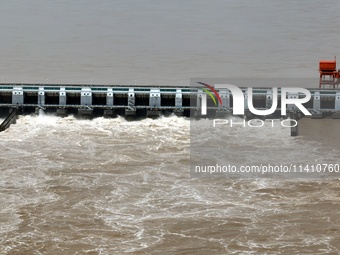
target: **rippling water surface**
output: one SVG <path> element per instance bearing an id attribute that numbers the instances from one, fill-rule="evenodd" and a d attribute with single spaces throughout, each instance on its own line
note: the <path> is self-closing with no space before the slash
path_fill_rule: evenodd
<path id="1" fill-rule="evenodd" d="M 62 118 L 51 116 L 22 116 L 10 129 L 0 134 L 2 151 L 0 187 L 1 197 L 1 254 L 120 254 L 124 253 L 143 254 L 231 254 L 247 253 L 252 254 L 274 253 L 335 254 L 339 252 L 339 219 L 338 215 L 340 186 L 337 178 L 304 181 L 300 180 L 256 179 L 189 179 L 189 119 L 174 117 L 164 117 L 154 120 L 127 121 L 122 118 L 111 119 L 77 120 L 73 117 Z M 230 137 L 230 153 L 242 149 L 246 140 L 260 141 L 264 144 L 272 140 L 265 133 L 247 134 L 239 130 Z M 304 149 L 306 154 L 313 151 L 312 147 L 303 145 L 303 138 L 289 138 L 289 132 L 281 128 L 270 132 L 279 142 L 297 145 L 297 152 Z M 266 160 L 267 156 L 259 151 L 253 153 L 260 160 Z M 231 163 L 238 160 L 237 153 Z M 238 137 L 237 132 L 243 135 Z"/>
<path id="2" fill-rule="evenodd" d="M 340 254 L 340 185 L 338 175 L 323 175 L 316 179 L 240 178 L 190 178 L 189 164 L 190 140 L 190 120 L 173 116 L 127 122 L 124 118 L 83 120 L 70 116 L 63 118 L 47 116 L 21 116 L 15 125 L 0 134 L 0 255 L 127 254 Z M 216 78 L 220 77 L 301 78 L 318 78 L 318 60 L 331 58 L 339 53 L 339 1 L 294 0 L 286 1 L 253 0 L 209 1 L 200 0 L 144 1 L 41 1 L 1 1 L 0 15 L 1 48 L 0 82 L 138 84 L 188 84 L 191 77 Z M 269 162 L 338 163 L 340 152 L 338 133 L 339 120 L 318 120 L 302 119 L 300 123 L 300 137 L 292 138 L 286 128 L 246 129 L 225 129 L 224 139 L 228 139 L 228 162 L 238 164 L 257 164 Z M 203 129 L 206 121 L 201 120 L 200 124 Z M 308 87 L 318 87 L 312 82 Z"/>

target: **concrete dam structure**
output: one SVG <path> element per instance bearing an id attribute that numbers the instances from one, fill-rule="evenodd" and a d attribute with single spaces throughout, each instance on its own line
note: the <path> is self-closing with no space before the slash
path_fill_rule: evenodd
<path id="1" fill-rule="evenodd" d="M 142 115 L 151 116 L 156 116 L 165 111 L 173 112 L 179 115 L 188 114 L 187 112 L 190 108 L 190 102 L 191 92 L 190 88 L 163 87 L 129 86 L 71 85 L 33 84 L 2 84 L 0 87 L 0 109 L 20 107 L 26 112 L 30 112 L 38 110 L 53 111 L 60 115 L 65 115 L 69 113 L 83 115 L 89 115 L 94 114 L 98 115 L 111 116 L 116 114 L 128 116 Z"/>
<path id="2" fill-rule="evenodd" d="M 21 112 L 28 113 L 43 111 L 54 112 L 58 115 L 76 114 L 86 116 L 116 116 L 114 115 L 156 117 L 162 114 L 173 113 L 179 116 L 207 117 L 201 115 L 202 98 L 207 95 L 204 88 L 183 86 L 162 86 L 112 85 L 60 84 L 0 84 L 0 112 L 7 115 L 7 125 L 12 121 L 8 118 L 15 116 L 13 109 L 20 109 Z M 311 99 L 303 105 L 312 113 L 312 118 L 321 118 L 328 116 L 339 119 L 340 107 L 340 91 L 333 89 L 308 89 L 311 94 Z M 207 97 L 207 115 L 217 117 L 232 114 L 233 104 L 233 95 L 229 90 L 225 89 L 218 90 L 221 101 L 217 106 L 211 97 Z M 253 88 L 252 95 L 253 106 L 257 109 L 268 109 L 272 105 L 273 99 L 272 88 Z M 297 108 L 287 105 L 287 117 L 298 119 L 300 115 Z M 252 118 L 251 114 L 248 110 L 247 100 L 244 101 L 245 116 Z M 281 102 L 278 98 L 278 106 L 273 116 L 279 116 Z M 288 98 L 298 98 L 303 96 L 292 93 L 287 95 Z M 241 88 L 246 99 L 247 96 L 247 88 Z M 280 96 L 280 88 L 277 92 Z"/>

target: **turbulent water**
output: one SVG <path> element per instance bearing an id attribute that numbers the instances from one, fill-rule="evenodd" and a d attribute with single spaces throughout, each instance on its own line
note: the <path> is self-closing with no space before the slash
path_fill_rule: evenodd
<path id="1" fill-rule="evenodd" d="M 72 117 L 67 118 L 26 116 L 20 118 L 17 124 L 1 134 L 1 148 L 2 154 L 1 167 L 1 250 L 10 254 L 27 254 L 31 252 L 50 254 L 72 254 L 76 252 L 88 254 L 112 254 L 112 252 L 128 252 L 139 251 L 159 245 L 166 235 L 172 235 L 171 230 L 161 226 L 166 224 L 173 225 L 172 219 L 181 219 L 185 207 L 195 200 L 191 191 L 194 187 L 185 187 L 189 177 L 186 167 L 188 160 L 188 120 L 176 117 L 129 122 L 121 118 L 114 119 L 76 120 Z"/>
<path id="2" fill-rule="evenodd" d="M 22 116 L 11 128 L 0 134 L 2 151 L 0 187 L 1 221 L 0 254 L 120 254 L 124 253 L 143 254 L 235 254 L 243 253 L 256 254 L 298 253 L 305 254 L 335 254 L 340 251 L 338 227 L 340 223 L 338 215 L 340 186 L 338 178 L 311 180 L 250 179 L 191 179 L 189 175 L 189 120 L 184 118 L 166 117 L 136 121 L 127 121 L 122 118 L 110 119 L 78 120 L 73 117 L 61 118 L 53 116 Z M 305 146 L 303 137 L 291 138 L 288 131 L 281 127 L 269 131 L 276 140 L 273 150 L 278 143 L 287 144 L 280 151 L 294 147 L 289 154 L 316 155 L 323 145 L 315 141 L 306 143 L 315 147 Z M 244 150 L 248 140 L 265 144 L 274 140 L 261 131 L 251 134 L 239 129 L 240 137 L 236 134 L 230 136 L 230 148 L 226 148 L 233 154 L 231 164 L 239 160 L 237 151 Z M 275 157 L 275 152 L 261 157 L 262 152 L 259 144 L 250 159 L 264 160 L 268 157 Z M 277 161 L 282 159 L 277 155 Z"/>
<path id="3" fill-rule="evenodd" d="M 267 178 L 190 178 L 190 119 L 173 116 L 127 122 L 124 118 L 83 120 L 70 116 L 63 118 L 47 116 L 20 116 L 16 123 L 0 135 L 0 255 L 127 254 L 340 254 L 340 189 L 339 174 L 324 174 L 316 178 L 284 179 L 271 176 Z M 338 1 L 295 0 L 285 1 L 259 0 L 206 1 L 200 0 L 146 1 L 27 1 L 1 1 L 0 16 L 1 45 L 0 82 L 102 83 L 109 84 L 189 84 L 190 77 L 207 77 L 318 78 L 318 59 L 331 58 L 338 53 L 340 15 Z M 282 127 L 255 129 L 237 127 L 224 129 L 223 139 L 227 139 L 228 162 L 232 164 L 291 163 L 339 163 L 339 120 L 318 120 L 304 119 L 299 122 L 300 137 L 291 138 L 288 129 Z M 207 120 L 197 123 L 203 133 Z"/>

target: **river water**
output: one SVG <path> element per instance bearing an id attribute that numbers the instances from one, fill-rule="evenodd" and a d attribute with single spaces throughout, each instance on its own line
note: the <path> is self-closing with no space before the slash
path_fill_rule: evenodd
<path id="1" fill-rule="evenodd" d="M 323 175 L 317 178 L 282 179 L 276 178 L 190 178 L 190 119 L 173 116 L 127 122 L 124 118 L 83 120 L 70 116 L 62 118 L 51 115 L 41 116 L 20 116 L 16 124 L 0 134 L 0 254 L 26 255 L 33 254 L 253 254 L 340 254 L 340 191 L 339 174 Z M 27 1 L 1 1 L 0 15 L 1 47 L 0 82 L 86 83 L 117 84 L 188 84 L 191 77 L 276 78 L 318 78 L 318 59 L 331 58 L 337 54 L 340 37 L 338 33 L 340 18 L 338 1 L 291 0 L 287 1 L 252 0 L 210 1 L 194 0 L 152 1 Z M 264 162 L 339 163 L 340 147 L 338 132 L 339 120 L 320 120 L 302 119 L 299 123 L 301 136 L 290 137 L 289 129 L 281 127 L 262 129 L 227 129 L 228 146 L 224 149 L 230 152 L 230 163 L 259 164 Z"/>

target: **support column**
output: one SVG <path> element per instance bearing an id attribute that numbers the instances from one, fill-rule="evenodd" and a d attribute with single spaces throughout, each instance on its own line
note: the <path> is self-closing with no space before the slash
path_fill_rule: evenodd
<path id="1" fill-rule="evenodd" d="M 267 90 L 266 95 L 266 102 L 265 100 L 266 105 L 266 109 L 271 109 L 271 108 L 273 105 L 273 90 L 271 89 L 269 90 Z M 271 116 L 275 115 L 275 111 L 274 113 L 270 114 L 267 116 L 265 117 L 270 118 L 271 118 Z"/>
<path id="2" fill-rule="evenodd" d="M 268 90 L 266 96 L 266 109 L 270 109 L 272 107 L 273 101 L 273 94 L 272 90 Z"/>
<path id="3" fill-rule="evenodd" d="M 147 117 L 159 117 L 161 114 L 161 110 L 160 112 L 159 108 L 161 105 L 161 98 L 160 89 L 152 88 L 150 89 L 149 100 L 149 105 L 150 109 L 147 110 Z"/>
<path id="4" fill-rule="evenodd" d="M 245 116 L 247 119 L 251 119 L 253 116 L 253 114 L 249 111 L 248 100 L 248 92 L 247 89 L 244 93 L 244 106 Z"/>
<path id="5" fill-rule="evenodd" d="M 207 96 L 205 92 L 201 89 L 198 89 L 198 90 L 196 98 L 196 103 L 197 111 L 196 108 L 193 112 L 193 117 L 206 117 L 207 113 Z"/>
<path id="6" fill-rule="evenodd" d="M 340 119 L 340 92 L 336 92 L 335 101 L 335 110 L 338 112 L 335 112 L 332 116 L 333 119 Z"/>
<path id="7" fill-rule="evenodd" d="M 313 101 L 313 108 L 315 111 L 316 112 L 312 113 L 312 117 L 310 118 L 315 119 L 319 119 L 323 118 L 323 115 L 321 111 L 320 113 L 321 105 L 320 92 L 314 92 Z"/>
<path id="8" fill-rule="evenodd" d="M 82 88 L 81 95 L 81 105 L 84 106 L 91 106 L 92 104 L 92 95 L 91 88 Z"/>
<path id="9" fill-rule="evenodd" d="M 320 110 L 321 108 L 320 96 L 320 92 L 314 92 L 313 101 L 313 109 L 316 110 Z"/>
<path id="10" fill-rule="evenodd" d="M 66 92 L 65 87 L 61 87 L 60 89 L 59 96 L 59 105 L 62 106 L 66 106 Z"/>
<path id="11" fill-rule="evenodd" d="M 230 110 L 230 91 L 225 90 L 221 90 L 219 93 L 222 101 L 222 107 L 228 110 L 229 112 Z"/>
<path id="12" fill-rule="evenodd" d="M 92 104 L 92 93 L 91 88 L 87 87 L 83 87 L 81 93 L 81 105 L 85 108 L 79 108 L 78 110 L 78 114 L 83 115 L 92 115 L 93 111 L 94 110 L 90 107 Z"/>
<path id="13" fill-rule="evenodd" d="M 114 95 L 112 89 L 113 88 L 109 88 L 107 89 L 106 100 L 106 104 L 108 107 L 111 106 L 113 107 L 114 103 Z M 112 117 L 114 114 L 114 109 L 105 109 L 104 112 L 104 117 Z"/>
<path id="14" fill-rule="evenodd" d="M 67 101 L 66 92 L 65 87 L 61 87 L 59 93 L 59 106 L 62 108 L 58 108 L 56 112 L 57 115 L 60 116 L 66 116 L 67 114 L 67 109 L 65 108 Z"/>
<path id="15" fill-rule="evenodd" d="M 296 93 L 289 93 L 287 95 L 289 100 L 290 99 L 298 99 L 299 97 L 300 96 Z M 287 107 L 287 111 L 292 111 L 297 110 L 296 106 L 291 104 L 288 104 Z"/>
<path id="16" fill-rule="evenodd" d="M 12 104 L 22 105 L 24 102 L 24 97 L 23 88 L 21 87 L 14 87 L 12 93 Z"/>
<path id="17" fill-rule="evenodd" d="M 42 106 L 45 105 L 45 98 L 44 87 L 39 87 L 38 96 L 38 105 Z"/>
<path id="18" fill-rule="evenodd" d="M 36 107 L 35 112 L 37 115 L 41 116 L 45 114 L 45 108 L 43 107 L 45 104 L 45 98 L 44 87 L 39 87 L 38 96 L 38 107 Z"/>
<path id="19" fill-rule="evenodd" d="M 229 113 L 230 103 L 229 96 L 229 92 L 226 90 L 220 90 L 219 92 L 220 98 L 221 96 L 222 106 L 218 101 L 218 110 L 216 112 L 216 117 L 219 118 L 226 117 Z"/>
<path id="20" fill-rule="evenodd" d="M 112 89 L 113 88 L 108 88 L 106 96 L 106 105 L 109 106 L 113 106 L 114 104 L 114 95 Z"/>
<path id="21" fill-rule="evenodd" d="M 132 116 L 136 115 L 135 101 L 135 97 L 134 88 L 129 88 L 128 97 L 128 105 L 126 109 L 125 110 L 125 115 L 128 116 Z"/>
<path id="22" fill-rule="evenodd" d="M 245 111 L 249 110 L 248 103 L 248 92 L 247 89 L 244 93 L 244 107 Z"/>
<path id="23" fill-rule="evenodd" d="M 160 89 L 150 89 L 149 104 L 150 108 L 158 108 L 162 105 L 161 104 Z"/>
<path id="24" fill-rule="evenodd" d="M 180 89 L 176 89 L 175 102 L 175 107 L 176 107 L 174 111 L 174 114 L 177 116 L 183 116 L 184 111 L 183 110 L 182 105 L 183 107 L 183 103 L 182 98 L 183 98 L 182 94 L 182 90 Z"/>
<path id="25" fill-rule="evenodd" d="M 298 125 L 294 126 L 296 123 L 298 118 L 297 117 L 296 113 L 294 112 L 289 112 L 289 116 L 291 120 L 291 136 L 298 136 Z M 294 120 L 296 121 L 293 121 Z"/>

